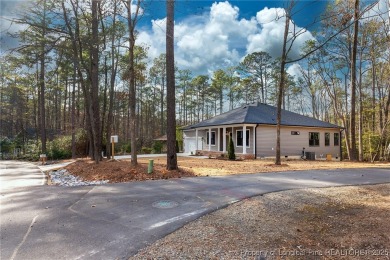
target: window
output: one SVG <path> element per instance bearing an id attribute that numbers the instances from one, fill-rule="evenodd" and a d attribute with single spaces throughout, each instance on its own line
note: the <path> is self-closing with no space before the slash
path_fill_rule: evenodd
<path id="1" fill-rule="evenodd" d="M 319 142 L 320 138 L 319 139 L 320 134 L 317 132 L 309 132 L 309 146 L 319 146 Z"/>
<path id="2" fill-rule="evenodd" d="M 329 146 L 330 144 L 330 133 L 325 133 L 325 146 Z"/>
<path id="3" fill-rule="evenodd" d="M 215 145 L 216 134 L 215 131 L 211 131 L 211 145 Z M 209 131 L 207 131 L 206 134 L 206 144 L 209 145 L 209 139 L 210 141 L 209 136 Z"/>
<path id="4" fill-rule="evenodd" d="M 300 135 L 300 132 L 298 131 L 291 131 L 291 135 Z"/>
<path id="5" fill-rule="evenodd" d="M 243 131 L 241 130 L 237 130 L 236 133 L 236 145 L 237 147 L 242 146 L 243 146 Z M 250 147 L 250 130 L 248 130 L 250 129 L 246 130 L 246 147 Z"/>
<path id="6" fill-rule="evenodd" d="M 334 133 L 334 146 L 339 146 L 339 133 Z"/>

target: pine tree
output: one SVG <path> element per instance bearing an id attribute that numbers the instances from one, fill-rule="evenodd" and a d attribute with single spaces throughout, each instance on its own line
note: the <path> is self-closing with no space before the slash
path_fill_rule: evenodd
<path id="1" fill-rule="evenodd" d="M 235 160 L 236 158 L 235 152 L 234 145 L 232 138 L 230 138 L 228 149 L 228 159 L 231 160 Z"/>

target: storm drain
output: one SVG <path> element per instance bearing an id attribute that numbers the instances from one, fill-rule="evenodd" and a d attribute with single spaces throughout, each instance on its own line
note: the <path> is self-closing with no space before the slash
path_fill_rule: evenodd
<path id="1" fill-rule="evenodd" d="M 156 208 L 164 209 L 168 209 L 177 207 L 179 204 L 177 202 L 168 200 L 161 200 L 163 201 L 158 201 L 153 203 L 152 206 Z"/>

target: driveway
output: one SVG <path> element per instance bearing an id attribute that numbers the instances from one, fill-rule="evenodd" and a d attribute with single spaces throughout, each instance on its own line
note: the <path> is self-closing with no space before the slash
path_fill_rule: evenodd
<path id="1" fill-rule="evenodd" d="M 25 187 L 40 186 L 44 185 L 46 180 L 45 176 L 41 170 L 36 166 L 30 163 L 17 161 L 0 161 L 0 189 L 3 193 L 3 191 L 12 190 L 18 187 Z"/>
<path id="2" fill-rule="evenodd" d="M 240 175 L 217 177 L 200 177 L 104 185 L 100 186 L 77 187 L 35 186 L 17 188 L 0 192 L 1 210 L 1 259 L 125 259 L 133 255 L 140 249 L 172 232 L 187 223 L 203 215 L 226 206 L 237 201 L 253 196 L 276 191 L 314 187 L 322 187 L 384 183 L 390 182 L 390 169 L 377 169 L 327 170 Z"/>

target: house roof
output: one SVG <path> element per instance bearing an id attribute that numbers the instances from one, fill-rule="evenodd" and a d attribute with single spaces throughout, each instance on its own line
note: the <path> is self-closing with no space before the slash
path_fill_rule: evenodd
<path id="1" fill-rule="evenodd" d="M 153 139 L 156 141 L 167 141 L 167 135 L 161 135 L 163 136 L 158 136 L 160 137 Z"/>
<path id="2" fill-rule="evenodd" d="M 226 125 L 243 124 L 253 124 L 276 125 L 277 121 L 276 116 L 277 112 L 277 108 L 263 103 L 253 103 L 241 107 L 200 122 L 183 128 L 183 130 L 188 130 L 203 127 Z M 323 128 L 342 128 L 339 126 L 310 117 L 302 115 L 282 109 L 281 125 L 288 126 L 320 127 Z"/>

